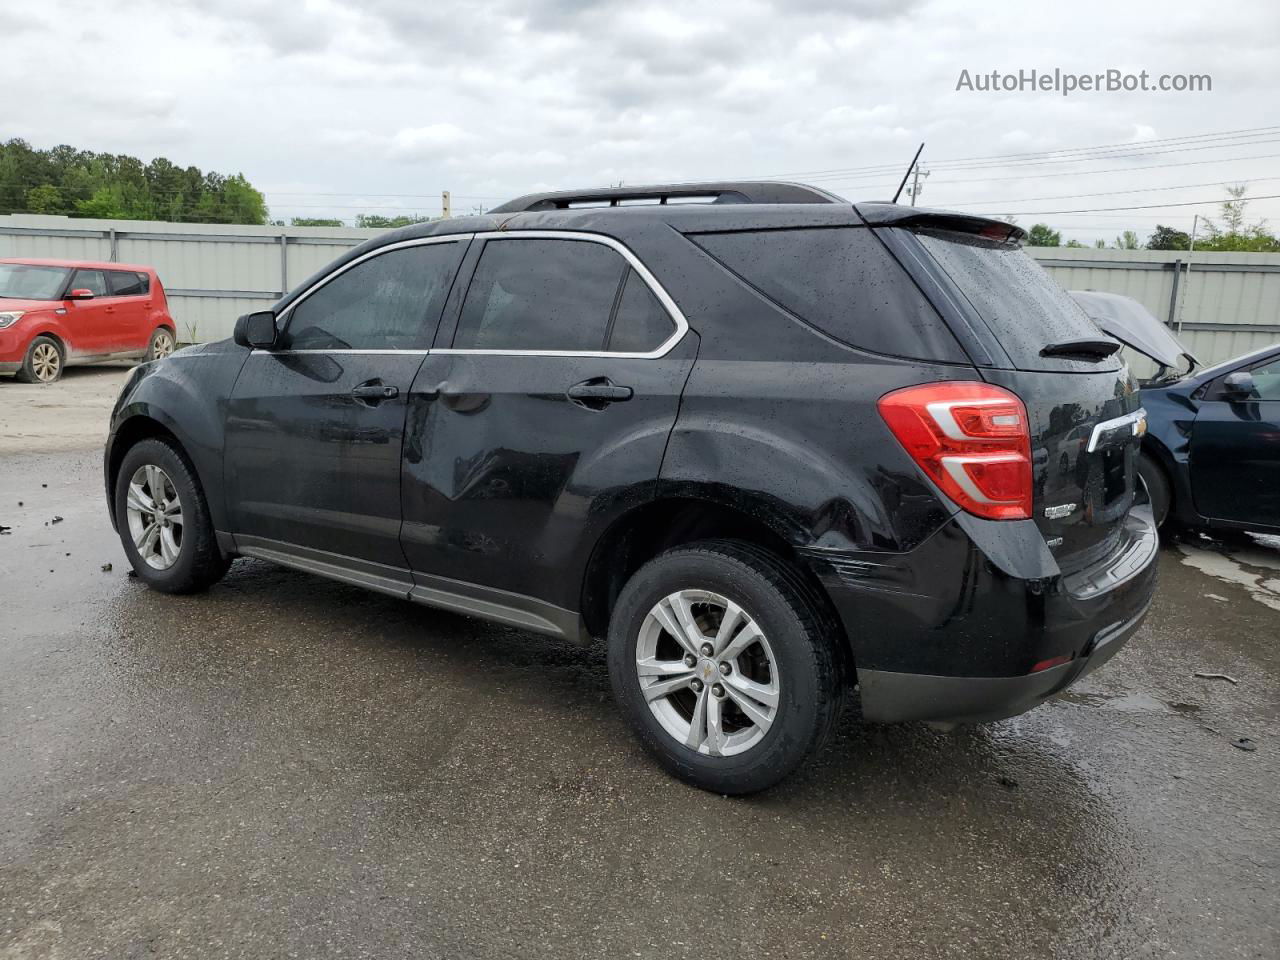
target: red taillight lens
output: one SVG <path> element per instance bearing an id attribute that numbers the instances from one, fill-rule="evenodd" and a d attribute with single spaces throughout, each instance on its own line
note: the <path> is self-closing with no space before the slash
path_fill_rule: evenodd
<path id="1" fill-rule="evenodd" d="M 981 382 L 947 381 L 906 388 L 884 395 L 878 403 L 880 413 L 900 443 L 932 480 L 962 509 L 988 519 L 1028 519 L 1032 513 L 1032 478 L 1029 425 L 1025 406 L 1015 394 L 1002 388 Z"/>

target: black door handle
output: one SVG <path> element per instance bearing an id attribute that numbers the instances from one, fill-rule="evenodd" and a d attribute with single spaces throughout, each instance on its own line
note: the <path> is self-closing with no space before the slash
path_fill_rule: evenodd
<path id="1" fill-rule="evenodd" d="M 355 386 L 351 392 L 351 396 L 357 400 L 375 403 L 383 400 L 394 399 L 399 395 L 398 387 L 386 385 L 379 383 L 366 383 Z"/>
<path id="2" fill-rule="evenodd" d="M 610 403 L 626 401 L 633 397 L 634 392 L 631 387 L 617 385 L 607 378 L 597 378 L 584 381 L 567 388 L 566 395 L 571 401 L 592 409 L 599 409 Z"/>

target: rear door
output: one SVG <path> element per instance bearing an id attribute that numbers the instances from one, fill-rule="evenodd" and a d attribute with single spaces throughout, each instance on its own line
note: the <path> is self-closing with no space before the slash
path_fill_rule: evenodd
<path id="1" fill-rule="evenodd" d="M 1280 527 L 1280 356 L 1272 356 L 1248 367 L 1255 383 L 1252 397 L 1231 397 L 1222 389 L 1221 378 L 1211 385 L 1199 407 L 1192 431 L 1190 458 L 1193 497 L 1197 511 L 1204 517 L 1240 523 Z"/>
<path id="2" fill-rule="evenodd" d="M 922 262 L 929 283 L 937 282 L 955 309 L 961 337 L 969 344 L 984 378 L 1017 393 L 1027 407 L 1030 422 L 1034 486 L 1033 516 L 1065 572 L 1105 558 L 1119 544 L 1125 520 L 1134 502 L 1137 451 L 1143 428 L 1136 384 L 1119 355 L 1057 355 L 1052 346 L 1098 339 L 1103 336 L 1079 305 L 1016 244 L 1004 243 L 978 235 L 924 229 L 914 232 L 928 259 Z"/>
<path id="3" fill-rule="evenodd" d="M 282 326 L 282 350 L 254 351 L 245 362 L 228 403 L 224 464 L 232 531 L 242 552 L 356 571 L 366 585 L 388 587 L 407 578 L 404 556 L 399 546 L 401 457 L 408 390 L 434 336 L 441 310 L 469 237 L 448 237 L 393 244 L 343 266 L 290 305 L 278 321 Z"/>
<path id="4" fill-rule="evenodd" d="M 420 588 L 439 596 L 460 591 L 504 607 L 527 607 L 532 599 L 562 610 L 577 611 L 586 548 L 621 511 L 650 498 L 697 345 L 682 316 L 641 263 L 618 243 L 599 236 L 514 231 L 482 239 L 475 271 L 459 307 L 455 333 L 442 327 L 440 339 L 449 347 L 433 351 L 414 384 L 404 472 L 404 548 Z"/>
<path id="5" fill-rule="evenodd" d="M 114 325 L 117 339 L 111 352 L 128 351 L 140 352 L 147 348 L 151 333 L 149 320 L 150 308 L 148 297 L 149 282 L 146 275 L 135 271 L 109 270 L 106 274 L 108 288 L 114 302 Z"/>

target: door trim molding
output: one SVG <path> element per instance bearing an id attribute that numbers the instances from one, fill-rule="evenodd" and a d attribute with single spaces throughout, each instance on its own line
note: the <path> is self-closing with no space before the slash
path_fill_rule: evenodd
<path id="1" fill-rule="evenodd" d="M 234 546 L 237 553 L 425 605 L 586 645 L 591 641 L 579 613 L 526 595 L 459 580 L 411 571 L 407 569 L 368 561 L 344 555 L 252 535 L 234 534 Z"/>

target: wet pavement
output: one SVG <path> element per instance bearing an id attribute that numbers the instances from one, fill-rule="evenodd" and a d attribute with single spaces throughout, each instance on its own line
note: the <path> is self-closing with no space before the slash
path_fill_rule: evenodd
<path id="1" fill-rule="evenodd" d="M 133 579 L 105 516 L 96 452 L 0 457 L 0 586 L 0 958 L 297 957 L 1267 957 L 1280 953 L 1280 687 L 1280 549 L 1268 542 L 1170 544 L 1161 551 L 1162 582 L 1151 617 L 1125 651 L 1061 699 L 1013 721 L 949 733 L 846 722 L 822 760 L 767 794 L 739 800 L 705 794 L 669 779 L 645 759 L 610 702 L 603 655 L 242 559 L 209 594 L 184 599 L 153 594 Z"/>

